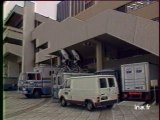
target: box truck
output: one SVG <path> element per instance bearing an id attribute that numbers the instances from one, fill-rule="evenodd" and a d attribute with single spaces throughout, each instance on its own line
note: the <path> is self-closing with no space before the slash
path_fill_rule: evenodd
<path id="1" fill-rule="evenodd" d="M 151 95 L 153 95 L 151 91 L 151 86 L 150 84 L 152 80 L 158 79 L 158 66 L 153 64 L 151 64 L 147 62 L 143 62 L 141 63 L 137 63 L 127 64 L 121 65 L 121 69 L 122 85 L 123 98 L 126 99 L 133 99 L 146 100 L 150 100 L 153 96 Z"/>
<path id="2" fill-rule="evenodd" d="M 63 86 L 62 90 L 61 88 L 58 94 L 59 99 L 62 106 L 66 106 L 67 104 L 67 103 L 80 105 L 85 106 L 90 111 L 95 107 L 111 106 L 115 103 L 117 102 L 118 96 L 118 89 L 117 82 L 115 76 L 111 75 L 90 75 L 92 76 L 87 76 L 71 77 L 66 80 L 63 85 Z"/>

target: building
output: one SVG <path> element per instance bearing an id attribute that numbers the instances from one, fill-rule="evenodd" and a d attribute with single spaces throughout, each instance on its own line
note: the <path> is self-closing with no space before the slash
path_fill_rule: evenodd
<path id="1" fill-rule="evenodd" d="M 6 29 L 4 31 L 4 53 L 4 58 L 6 63 L 4 64 L 6 79 L 12 78 L 12 76 L 17 79 L 22 63 L 22 71 L 30 71 L 37 64 L 50 64 L 50 58 L 45 56 L 49 54 L 53 56 L 52 60 L 54 64 L 61 61 L 59 54 L 60 49 L 64 49 L 69 52 L 73 49 L 77 50 L 80 54 L 82 58 L 82 65 L 86 66 L 90 69 L 95 71 L 107 68 L 118 68 L 122 64 L 138 62 L 150 62 L 158 65 L 159 51 L 159 10 L 158 1 L 150 1 L 148 0 L 144 1 L 94 1 L 94 3 L 81 1 L 63 1 L 58 4 L 58 10 L 57 17 L 58 21 L 47 18 L 38 14 L 34 13 L 34 4 L 30 2 L 26 2 L 25 8 L 15 7 L 5 22 Z M 9 83 L 12 83 L 13 80 L 9 79 Z M 23 54 L 22 51 L 22 42 L 23 40 Z M 35 23 L 40 26 L 36 27 L 35 28 Z M 24 27 L 23 31 L 19 29 Z M 22 27 L 22 20 L 24 25 Z M 63 12 L 66 10 L 66 13 Z M 12 31 L 10 30 L 12 27 Z"/>
<path id="2" fill-rule="evenodd" d="M 66 18 L 75 16 L 81 12 L 94 5 L 99 1 L 91 1 L 93 0 L 87 1 L 82 1 L 76 0 L 74 1 L 64 1 L 60 2 L 57 6 L 57 21 L 60 21 L 58 22 L 65 20 Z"/>
<path id="3" fill-rule="evenodd" d="M 5 88 L 7 88 L 11 87 L 11 84 L 13 84 L 17 83 L 17 81 L 20 71 L 21 73 L 22 61 L 22 52 L 23 34 L 23 20 L 24 8 L 17 5 L 10 11 L 10 12 L 4 22 L 3 41 L 4 42 L 3 47 L 3 54 L 4 58 L 3 69 L 3 76 L 4 80 Z M 34 21 L 34 28 L 35 28 L 42 23 L 44 23 L 47 19 L 51 19 L 34 12 L 35 16 Z"/>

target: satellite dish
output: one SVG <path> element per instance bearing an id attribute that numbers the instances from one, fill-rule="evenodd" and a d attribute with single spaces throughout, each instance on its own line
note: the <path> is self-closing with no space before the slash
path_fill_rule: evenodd
<path id="1" fill-rule="evenodd" d="M 71 50 L 71 51 L 73 55 L 76 60 L 80 60 L 80 56 L 79 55 L 75 50 Z"/>
<path id="2" fill-rule="evenodd" d="M 64 58 L 68 60 L 69 58 L 69 56 L 67 52 L 63 49 L 59 51 L 61 52 L 61 53 Z"/>

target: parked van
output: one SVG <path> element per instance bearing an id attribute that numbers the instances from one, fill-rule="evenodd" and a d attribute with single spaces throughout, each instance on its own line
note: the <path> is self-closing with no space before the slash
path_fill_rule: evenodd
<path id="1" fill-rule="evenodd" d="M 118 87 L 117 82 L 115 76 L 111 75 L 93 75 L 91 76 L 87 76 L 71 77 L 67 79 L 66 80 L 63 85 L 63 86 L 62 90 L 61 88 L 58 94 L 60 102 L 63 107 L 67 105 L 67 103 L 81 105 L 86 106 L 86 108 L 90 111 L 95 107 L 113 106 L 113 104 L 117 102 L 118 96 Z"/>

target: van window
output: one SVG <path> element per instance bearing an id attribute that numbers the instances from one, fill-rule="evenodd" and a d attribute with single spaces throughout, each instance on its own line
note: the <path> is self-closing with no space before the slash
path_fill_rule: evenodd
<path id="1" fill-rule="evenodd" d="M 70 88 L 70 80 L 67 80 L 65 83 L 65 88 Z"/>
<path id="2" fill-rule="evenodd" d="M 105 78 L 101 78 L 99 79 L 100 83 L 100 88 L 107 88 L 107 83 Z"/>
<path id="3" fill-rule="evenodd" d="M 113 78 L 108 78 L 109 87 L 115 87 L 115 83 Z"/>

